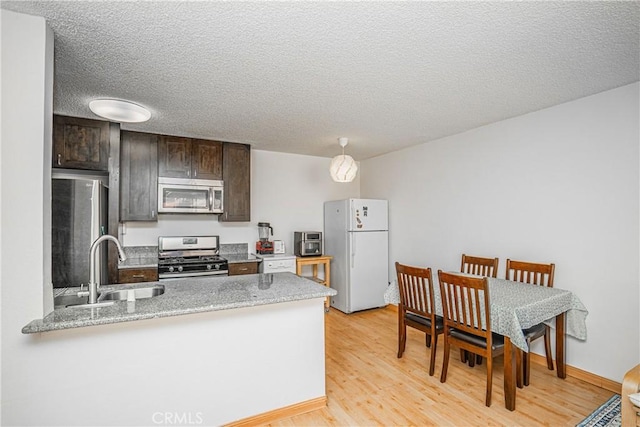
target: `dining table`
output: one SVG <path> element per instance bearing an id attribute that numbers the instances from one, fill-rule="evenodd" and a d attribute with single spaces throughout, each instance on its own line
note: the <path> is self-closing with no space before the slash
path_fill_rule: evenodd
<path id="1" fill-rule="evenodd" d="M 588 312 L 585 306 L 573 292 L 555 287 L 548 287 L 496 278 L 488 277 L 491 331 L 504 336 L 504 385 L 505 407 L 511 411 L 515 410 L 516 402 L 516 365 L 515 360 L 516 348 L 528 352 L 529 348 L 523 330 L 542 323 L 555 329 L 555 353 L 557 376 L 562 379 L 566 378 L 566 335 L 582 340 L 586 340 L 586 317 Z M 385 303 L 398 304 L 400 299 L 397 283 L 393 282 L 385 293 Z M 436 315 L 443 316 L 439 285 L 434 282 L 434 299 Z M 465 273 L 448 272 L 447 273 L 471 276 Z"/>

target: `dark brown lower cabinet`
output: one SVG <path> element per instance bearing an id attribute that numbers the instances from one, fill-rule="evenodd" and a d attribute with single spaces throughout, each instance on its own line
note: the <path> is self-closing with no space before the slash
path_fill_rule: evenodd
<path id="1" fill-rule="evenodd" d="M 229 263 L 229 276 L 237 275 L 250 274 L 256 274 L 258 271 L 258 262 L 248 262 L 244 263 Z"/>
<path id="2" fill-rule="evenodd" d="M 158 280 L 158 273 L 157 268 L 126 268 L 124 269 L 120 269 L 118 273 L 118 283 L 130 283 L 149 282 Z"/>
<path id="3" fill-rule="evenodd" d="M 120 221 L 157 221 L 157 205 L 158 151 L 157 135 L 130 131 L 121 131 L 120 188 Z"/>

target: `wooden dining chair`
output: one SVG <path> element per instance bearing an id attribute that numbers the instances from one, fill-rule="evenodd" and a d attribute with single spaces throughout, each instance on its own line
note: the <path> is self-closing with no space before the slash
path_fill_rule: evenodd
<path id="1" fill-rule="evenodd" d="M 489 258 L 473 256 L 462 254 L 460 271 L 463 273 L 489 277 L 497 277 L 499 261 L 499 258 Z M 482 358 L 478 356 L 474 358 L 468 358 L 466 352 L 461 349 L 460 352 L 460 358 L 463 363 L 468 362 L 469 366 L 473 367 L 476 363 L 481 364 Z"/>
<path id="2" fill-rule="evenodd" d="M 470 256 L 462 253 L 462 257 L 460 271 L 463 273 L 489 277 L 497 277 L 499 261 L 499 258 L 489 258 Z"/>
<path id="3" fill-rule="evenodd" d="M 431 348 L 429 372 L 430 377 L 434 374 L 436 352 L 438 335 L 443 333 L 444 329 L 442 317 L 436 314 L 433 292 L 432 272 L 430 268 L 422 268 L 403 265 L 395 262 L 400 298 L 398 309 L 398 358 L 402 357 L 406 343 L 406 327 L 410 326 L 425 333 L 426 346 Z"/>
<path id="4" fill-rule="evenodd" d="M 507 258 L 505 279 L 513 281 L 538 285 L 542 286 L 553 287 L 554 279 L 555 264 L 544 264 L 521 261 L 513 261 Z M 538 324 L 523 331 L 529 347 L 532 341 L 544 336 L 545 351 L 548 369 L 553 371 L 554 365 L 552 355 L 550 338 L 551 334 L 550 327 L 544 324 Z M 517 352 L 517 357 L 516 361 L 519 379 L 522 375 L 524 385 L 528 386 L 530 382 L 530 352 L 524 352 L 521 350 Z"/>
<path id="5" fill-rule="evenodd" d="M 444 359 L 440 382 L 445 383 L 447 375 L 448 365 L 451 344 L 470 353 L 482 356 L 487 360 L 486 406 L 491 406 L 493 358 L 504 353 L 504 337 L 498 334 L 492 333 L 491 326 L 488 281 L 487 277 L 472 277 L 443 272 L 439 269 L 438 273 L 444 317 Z"/>

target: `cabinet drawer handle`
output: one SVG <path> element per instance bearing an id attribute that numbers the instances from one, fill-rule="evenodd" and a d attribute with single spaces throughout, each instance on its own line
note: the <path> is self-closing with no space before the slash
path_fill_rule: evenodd
<path id="1" fill-rule="evenodd" d="M 240 270 L 243 271 L 247 271 L 248 269 L 248 267 L 241 267 Z"/>
<path id="2" fill-rule="evenodd" d="M 57 154 L 57 165 L 59 165 L 60 167 L 61 163 L 61 154 Z"/>
<path id="3" fill-rule="evenodd" d="M 131 276 L 134 278 L 144 278 L 146 277 L 142 274 L 135 274 Z"/>
<path id="4" fill-rule="evenodd" d="M 198 169 L 194 170 L 194 178 L 197 177 L 197 170 Z"/>

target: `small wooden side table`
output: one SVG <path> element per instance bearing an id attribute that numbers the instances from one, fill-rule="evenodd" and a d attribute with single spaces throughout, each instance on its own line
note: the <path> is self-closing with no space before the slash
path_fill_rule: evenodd
<path id="1" fill-rule="evenodd" d="M 297 257 L 296 262 L 296 274 L 299 276 L 308 278 L 327 287 L 330 287 L 330 261 L 332 260 L 332 256 L 328 256 L 309 257 Z M 303 267 L 307 265 L 312 265 L 312 276 L 303 276 L 302 273 Z M 323 279 L 318 277 L 318 265 L 324 265 L 324 274 Z M 329 297 L 326 297 L 325 302 L 325 312 L 329 312 Z"/>

